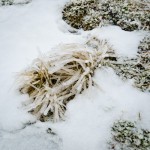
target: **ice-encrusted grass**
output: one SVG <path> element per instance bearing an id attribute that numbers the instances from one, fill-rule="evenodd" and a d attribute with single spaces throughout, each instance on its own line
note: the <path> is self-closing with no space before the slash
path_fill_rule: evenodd
<path id="1" fill-rule="evenodd" d="M 54 122 L 64 118 L 64 115 L 66 108 L 67 103 L 75 97 L 79 93 L 80 93 L 93 85 L 92 77 L 94 74 L 95 69 L 96 69 L 106 56 L 106 54 L 109 49 L 108 43 L 105 41 L 101 41 L 98 49 L 94 48 L 92 51 L 88 51 L 88 47 L 76 44 L 72 44 L 64 45 L 66 52 L 64 53 L 59 53 L 54 55 L 50 55 L 44 56 L 35 60 L 31 66 L 20 74 L 20 78 L 21 83 L 20 92 L 24 94 L 27 93 L 30 98 L 27 110 L 38 116 L 36 117 L 42 121 L 45 121 L 51 118 Z M 73 49 L 70 52 L 69 49 Z M 90 45 L 90 42 L 87 43 Z"/>

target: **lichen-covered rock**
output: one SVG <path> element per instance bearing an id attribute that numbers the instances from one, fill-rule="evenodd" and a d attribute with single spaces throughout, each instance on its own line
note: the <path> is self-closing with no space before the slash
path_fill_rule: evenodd
<path id="1" fill-rule="evenodd" d="M 108 144 L 110 144 L 110 146 L 109 148 L 113 150 L 149 150 L 150 148 L 150 131 L 140 128 L 136 127 L 136 124 L 132 122 L 124 120 L 120 120 L 120 121 L 114 123 L 114 124 L 112 128 L 112 141 Z"/>

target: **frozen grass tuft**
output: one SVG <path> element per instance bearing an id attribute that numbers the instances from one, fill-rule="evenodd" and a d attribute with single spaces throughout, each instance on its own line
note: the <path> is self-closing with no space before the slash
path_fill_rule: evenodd
<path id="1" fill-rule="evenodd" d="M 21 83 L 20 92 L 24 94 L 29 94 L 30 99 L 26 107 L 28 111 L 37 116 L 37 118 L 43 121 L 50 119 L 54 121 L 58 121 L 59 119 L 63 119 L 66 108 L 66 104 L 71 100 L 79 93 L 83 91 L 93 85 L 92 77 L 94 74 L 94 70 L 98 67 L 100 63 L 104 58 L 109 47 L 106 41 L 102 41 L 98 51 L 95 47 L 93 51 L 88 51 L 87 47 L 78 45 L 77 44 L 63 45 L 63 48 L 67 51 L 64 53 L 59 53 L 55 55 L 50 55 L 44 56 L 35 60 L 31 66 L 20 74 L 20 78 Z M 71 49 L 68 52 L 67 49 Z"/>

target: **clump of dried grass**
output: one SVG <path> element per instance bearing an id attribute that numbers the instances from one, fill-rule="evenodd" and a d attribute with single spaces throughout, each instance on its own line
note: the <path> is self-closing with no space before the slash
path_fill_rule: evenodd
<path id="1" fill-rule="evenodd" d="M 98 66 L 105 56 L 107 49 L 107 41 L 102 41 L 100 51 L 95 48 L 93 51 L 87 51 L 87 47 L 79 45 L 72 44 L 68 45 L 64 45 L 59 49 L 65 49 L 66 51 L 65 53 L 61 53 L 53 55 L 44 56 L 35 60 L 34 61 L 30 68 L 27 69 L 20 74 L 21 81 L 20 92 L 24 94 L 28 94 L 30 98 L 29 102 L 28 102 L 26 107 L 28 111 L 37 116 L 41 121 L 45 121 L 51 119 L 54 121 L 58 121 L 60 118 L 63 119 L 66 108 L 66 104 L 71 100 L 79 93 L 91 86 L 93 83 L 92 78 L 94 71 Z M 71 51 L 67 51 L 68 48 Z"/>

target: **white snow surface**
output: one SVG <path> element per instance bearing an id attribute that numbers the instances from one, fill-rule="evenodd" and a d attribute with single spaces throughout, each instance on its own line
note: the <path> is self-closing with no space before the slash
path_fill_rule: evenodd
<path id="1" fill-rule="evenodd" d="M 149 113 L 150 101 L 150 96 L 148 93 L 144 93 L 132 87 L 132 81 L 123 81 L 116 75 L 112 69 L 108 68 L 101 68 L 96 71 L 94 78 L 94 80 L 97 84 L 96 86 L 89 89 L 81 94 L 76 96 L 75 99 L 69 102 L 65 116 L 65 121 L 61 121 L 56 123 L 49 122 L 43 123 L 38 121 L 30 114 L 23 109 L 22 104 L 29 97 L 26 95 L 21 95 L 17 89 L 17 74 L 31 64 L 32 60 L 37 57 L 42 53 L 46 53 L 50 51 L 53 53 L 56 50 L 52 48 L 57 45 L 67 43 L 79 43 L 83 44 L 89 37 L 96 36 L 102 39 L 108 39 L 109 41 L 115 49 L 118 55 L 123 56 L 134 57 L 137 53 L 137 49 L 139 42 L 143 37 L 145 33 L 141 32 L 126 32 L 115 26 L 110 26 L 101 28 L 97 28 L 91 31 L 83 31 L 81 30 L 74 34 L 68 31 L 74 30 L 61 19 L 61 11 L 63 6 L 66 2 L 66 0 L 32 0 L 30 4 L 22 5 L 6 6 L 0 7 L 0 83 L 1 87 L 0 94 L 0 150 L 62 150 L 108 150 L 107 143 L 111 137 L 111 132 L 110 132 L 113 122 L 119 119 L 127 119 L 133 121 L 137 121 L 139 125 L 144 128 L 150 129 L 150 117 Z M 52 135 L 45 132 L 50 127 L 57 135 Z M 139 112 L 141 115 L 141 120 L 138 119 Z M 27 123 L 35 123 L 28 126 L 26 126 Z"/>

